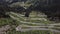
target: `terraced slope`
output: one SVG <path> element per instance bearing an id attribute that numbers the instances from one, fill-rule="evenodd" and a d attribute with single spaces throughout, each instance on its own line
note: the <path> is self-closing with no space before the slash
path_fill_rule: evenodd
<path id="1" fill-rule="evenodd" d="M 52 31 L 52 32 L 60 32 L 58 29 L 60 28 L 55 26 L 60 26 L 60 23 L 54 24 L 54 23 L 51 23 L 51 21 L 48 20 L 46 17 L 46 15 L 43 14 L 36 15 L 32 13 L 31 13 L 29 18 L 24 17 L 25 16 L 17 13 L 14 13 L 14 12 L 10 12 L 10 16 L 13 19 L 19 22 L 20 25 L 16 27 L 16 31 L 20 30 L 19 31 L 26 32 L 26 31 L 30 31 L 30 30 L 45 30 L 45 31 L 48 30 L 48 31 Z M 42 15 L 42 16 L 39 16 L 39 15 Z M 34 21 L 32 22 L 32 21 Z M 25 26 L 25 25 L 27 25 Z M 22 27 L 24 27 L 22 28 Z M 25 29 L 25 28 L 27 28 Z M 23 25 L 23 26 L 22 25 Z M 23 29 L 24 28 L 24 29 Z"/>

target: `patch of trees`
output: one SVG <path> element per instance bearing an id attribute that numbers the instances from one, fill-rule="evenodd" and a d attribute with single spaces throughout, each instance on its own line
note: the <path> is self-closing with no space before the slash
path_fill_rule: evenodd
<path id="1" fill-rule="evenodd" d="M 48 18 L 50 18 L 52 20 L 56 20 L 56 19 L 60 20 L 60 0 L 53 0 L 49 2 L 48 2 L 47 6 L 46 6 L 41 9 L 42 11 L 42 12 L 46 14 Z M 43 9 L 44 10 L 42 10 L 42 9 Z"/>
<path id="2" fill-rule="evenodd" d="M 60 20 L 60 0 L 44 0 L 46 1 L 42 0 L 37 0 L 39 1 L 35 0 L 36 1 L 31 7 L 30 5 L 30 9 L 42 12 L 46 14 L 47 15 L 47 19 L 48 18 L 51 20 L 58 20 L 56 19 Z"/>
<path id="3" fill-rule="evenodd" d="M 33 4 L 26 9 L 23 7 L 17 6 L 19 7 L 10 7 L 3 5 L 3 6 L 2 8 L 0 4 L 0 14 L 5 14 L 6 11 L 11 11 L 19 13 L 26 12 L 25 15 L 25 17 L 29 17 L 29 15 L 33 9 L 34 10 L 39 11 L 44 13 L 48 16 L 46 17 L 52 20 L 56 19 L 60 19 L 60 0 L 34 0 L 29 3 Z"/>
<path id="4" fill-rule="evenodd" d="M 26 12 L 25 8 L 20 6 L 12 7 L 11 7 L 6 4 L 0 3 L 0 17 L 8 17 L 10 16 L 5 14 L 8 12 L 12 12 L 10 11 L 17 13 L 21 13 Z"/>
<path id="5" fill-rule="evenodd" d="M 0 17 L 3 17 L 6 18 L 10 16 L 6 15 L 6 12 L 9 11 L 9 7 L 6 5 L 0 3 Z"/>

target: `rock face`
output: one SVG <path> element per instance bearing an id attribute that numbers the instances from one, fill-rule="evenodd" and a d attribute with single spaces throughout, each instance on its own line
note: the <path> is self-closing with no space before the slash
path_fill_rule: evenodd
<path id="1" fill-rule="evenodd" d="M 21 27 L 19 25 L 17 28 L 16 26 L 16 31 L 21 31 Z"/>
<path id="2" fill-rule="evenodd" d="M 0 34 L 5 34 L 7 30 L 9 30 L 11 27 L 8 25 L 0 27 Z"/>

